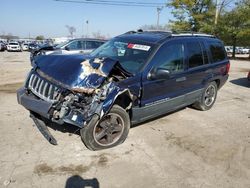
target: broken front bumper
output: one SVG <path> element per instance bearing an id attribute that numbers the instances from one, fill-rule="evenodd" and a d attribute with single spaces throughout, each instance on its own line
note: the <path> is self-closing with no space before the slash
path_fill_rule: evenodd
<path id="1" fill-rule="evenodd" d="M 52 103 L 46 101 L 40 100 L 32 96 L 27 94 L 26 91 L 27 91 L 26 88 L 23 87 L 17 90 L 17 99 L 18 103 L 25 107 L 25 108 L 42 116 L 49 119 L 49 113 L 48 113 L 51 107 L 52 107 Z"/>
<path id="2" fill-rule="evenodd" d="M 27 93 L 27 89 L 24 87 L 23 87 L 17 90 L 17 99 L 18 103 L 25 107 L 26 109 L 30 111 L 38 114 L 45 118 L 57 123 L 62 124 L 65 122 L 76 126 L 80 128 L 82 128 L 83 127 L 85 122 L 86 122 L 86 118 L 78 111 L 70 110 L 68 114 L 63 117 L 62 119 L 58 120 L 56 120 L 52 118 L 53 110 L 53 103 L 48 101 L 45 101 L 36 97 L 31 94 L 29 94 Z"/>

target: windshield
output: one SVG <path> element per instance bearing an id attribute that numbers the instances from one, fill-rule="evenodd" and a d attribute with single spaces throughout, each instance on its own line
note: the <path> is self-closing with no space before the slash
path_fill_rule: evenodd
<path id="1" fill-rule="evenodd" d="M 18 45 L 18 43 L 9 43 L 9 45 Z"/>
<path id="2" fill-rule="evenodd" d="M 147 44 L 129 41 L 119 39 L 118 37 L 107 42 L 95 50 L 90 54 L 90 56 L 95 57 L 107 57 L 118 60 L 122 67 L 127 71 L 134 74 L 138 72 L 145 64 L 150 56 L 151 52 L 152 52 L 153 48 L 150 44 Z"/>

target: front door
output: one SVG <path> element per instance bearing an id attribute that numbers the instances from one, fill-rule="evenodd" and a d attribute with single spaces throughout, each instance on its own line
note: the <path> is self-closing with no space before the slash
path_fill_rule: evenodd
<path id="1" fill-rule="evenodd" d="M 185 57 L 184 44 L 180 41 L 175 41 L 173 42 L 169 42 L 163 45 L 158 51 L 154 57 L 151 62 L 151 66 L 148 72 L 144 72 L 146 73 L 142 76 L 142 94 L 140 112 L 142 112 L 137 115 L 142 114 L 140 121 L 155 117 L 166 113 L 181 106 L 183 104 L 184 96 L 186 88 L 185 65 Z M 153 72 L 161 69 L 170 72 L 165 78 L 155 78 L 151 79 L 149 75 Z"/>

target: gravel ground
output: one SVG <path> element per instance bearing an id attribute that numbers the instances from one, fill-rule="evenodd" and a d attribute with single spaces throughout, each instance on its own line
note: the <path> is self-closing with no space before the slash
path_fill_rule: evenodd
<path id="1" fill-rule="evenodd" d="M 16 53 L 0 52 L 0 157 L 0 187 L 19 187 L 23 188 L 34 187 L 102 187 L 106 188 L 119 187 L 198 187 L 208 187 L 212 188 L 219 187 L 245 188 L 250 186 L 250 85 L 246 78 L 247 72 L 250 68 L 250 61 L 231 61 L 231 67 L 229 80 L 219 92 L 217 101 L 211 110 L 204 112 L 198 111 L 191 108 L 186 108 L 157 119 L 153 120 L 132 128 L 126 141 L 121 145 L 111 149 L 96 152 L 90 151 L 82 144 L 79 134 L 71 128 L 64 128 L 60 126 L 53 126 L 51 131 L 57 140 L 59 145 L 55 146 L 49 144 L 38 131 L 29 117 L 29 113 L 21 106 L 17 104 L 15 91 L 21 86 L 30 67 L 29 52 Z"/>

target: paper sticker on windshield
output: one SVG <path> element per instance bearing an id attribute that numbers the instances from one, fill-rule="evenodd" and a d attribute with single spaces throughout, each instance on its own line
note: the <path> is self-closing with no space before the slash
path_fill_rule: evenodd
<path id="1" fill-rule="evenodd" d="M 134 44 L 129 43 L 128 46 L 128 48 L 133 49 L 141 50 L 146 51 L 150 51 L 148 50 L 152 47 L 146 45 Z"/>

